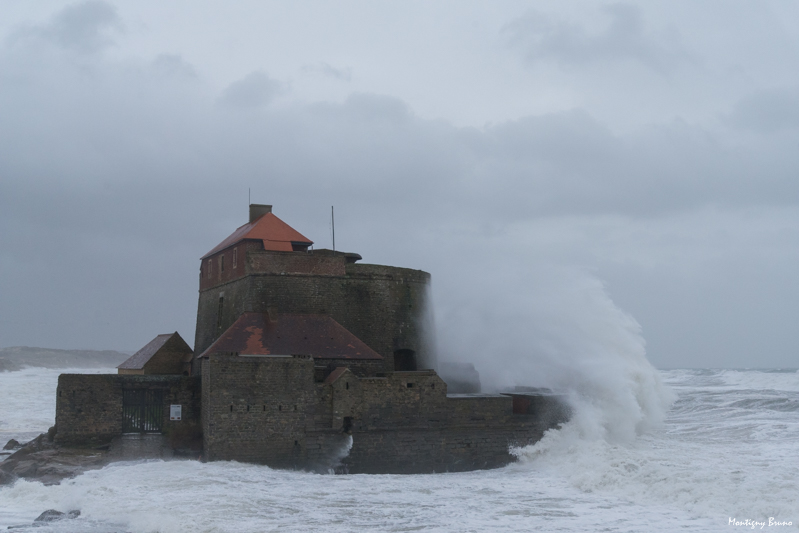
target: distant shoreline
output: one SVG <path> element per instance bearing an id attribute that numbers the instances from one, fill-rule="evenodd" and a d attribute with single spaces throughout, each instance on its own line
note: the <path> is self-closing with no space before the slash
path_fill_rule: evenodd
<path id="1" fill-rule="evenodd" d="M 116 367 L 127 359 L 130 354 L 112 350 L 73 350 L 55 349 L 21 346 L 0 348 L 0 372 L 15 371 L 28 367 L 49 368 L 89 368 Z"/>

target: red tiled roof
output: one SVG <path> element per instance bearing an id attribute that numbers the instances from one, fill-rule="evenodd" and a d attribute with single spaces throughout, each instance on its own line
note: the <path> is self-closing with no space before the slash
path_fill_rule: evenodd
<path id="1" fill-rule="evenodd" d="M 327 359 L 382 359 L 382 357 L 332 318 L 325 315 L 302 315 L 282 314 L 275 320 L 271 320 L 267 314 L 257 313 L 244 313 L 199 357 L 203 357 L 213 353 L 237 353 L 241 355 L 309 355 L 314 358 Z"/>
<path id="2" fill-rule="evenodd" d="M 293 251 L 292 242 L 309 246 L 314 243 L 292 228 L 272 213 L 266 213 L 253 222 L 244 225 L 240 227 L 213 249 L 200 259 L 204 259 L 240 241 L 247 239 L 263 240 L 264 249 L 274 251 Z"/>

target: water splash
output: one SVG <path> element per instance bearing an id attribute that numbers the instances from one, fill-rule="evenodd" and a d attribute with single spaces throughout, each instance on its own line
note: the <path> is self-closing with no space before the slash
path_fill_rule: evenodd
<path id="1" fill-rule="evenodd" d="M 464 283 L 471 288 L 450 299 L 454 302 L 439 317 L 442 356 L 450 360 L 469 362 L 475 365 L 487 390 L 504 390 L 520 385 L 549 387 L 566 393 L 575 414 L 571 424 L 582 438 L 626 442 L 660 424 L 675 396 L 661 381 L 656 370 L 646 358 L 645 345 L 640 326 L 634 318 L 617 307 L 611 299 L 603 283 L 595 277 L 576 269 L 538 267 L 532 271 L 507 269 L 477 283 Z"/>

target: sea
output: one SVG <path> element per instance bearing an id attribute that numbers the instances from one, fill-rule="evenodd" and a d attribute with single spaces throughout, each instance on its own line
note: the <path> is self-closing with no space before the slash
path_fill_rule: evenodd
<path id="1" fill-rule="evenodd" d="M 575 417 L 534 445 L 514 450 L 518 460 L 502 469 L 423 475 L 343 475 L 274 470 L 267 467 L 234 462 L 203 463 L 196 460 L 119 462 L 52 486 L 22 479 L 0 489 L 0 529 L 20 525 L 16 531 L 57 532 L 257 532 L 356 531 L 525 532 L 534 531 L 613 532 L 742 531 L 746 530 L 791 531 L 799 530 L 799 374 L 796 369 L 656 369 L 656 379 L 670 395 L 662 417 L 625 436 L 595 426 L 596 408 L 618 409 L 613 402 L 575 400 Z M 54 423 L 56 379 L 61 372 L 112 372 L 108 370 L 28 368 L 0 374 L 0 440 L 30 440 Z M 80 517 L 33 528 L 31 522 L 46 509 L 80 510 Z M 623 419 L 627 410 L 603 414 L 605 420 Z"/>

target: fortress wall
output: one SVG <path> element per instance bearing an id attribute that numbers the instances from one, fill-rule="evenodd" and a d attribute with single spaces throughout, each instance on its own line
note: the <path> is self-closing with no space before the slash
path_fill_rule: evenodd
<path id="1" fill-rule="evenodd" d="M 207 384 L 207 393 L 204 397 L 207 416 L 204 421 L 204 452 L 206 460 L 237 460 L 290 468 L 303 462 L 306 453 L 305 434 L 307 420 L 314 420 L 317 392 L 313 377 L 313 360 L 309 358 L 253 358 L 219 355 L 211 355 L 203 364 L 203 385 Z"/>
<path id="2" fill-rule="evenodd" d="M 64 444 L 78 444 L 96 441 L 108 441 L 112 438 L 122 434 L 122 422 L 123 390 L 134 389 L 157 389 L 163 391 L 163 411 L 162 430 L 166 433 L 180 425 L 199 422 L 200 394 L 199 379 L 177 375 L 165 376 L 100 374 L 96 375 L 70 374 L 61 374 L 59 378 L 57 392 L 56 415 L 56 442 Z M 182 405 L 182 421 L 169 421 L 169 405 Z"/>
<path id="3" fill-rule="evenodd" d="M 442 425 L 435 427 L 398 427 L 393 429 L 373 430 L 366 432 L 353 431 L 353 445 L 348 456 L 343 461 L 350 473 L 399 473 L 403 474 L 466 471 L 477 469 L 499 467 L 516 460 L 509 452 L 509 446 L 530 444 L 540 439 L 543 433 L 533 422 L 525 424 L 515 419 L 500 422 L 496 421 L 492 425 L 475 424 L 464 427 Z"/>
<path id="4" fill-rule="evenodd" d="M 291 274 L 280 275 L 256 274 L 201 292 L 199 296 L 195 353 L 201 353 L 244 312 L 266 312 L 271 308 L 279 313 L 322 314 L 329 315 L 377 352 L 384 357 L 384 370 L 392 371 L 394 350 L 405 349 L 416 351 L 418 361 L 424 361 L 428 350 L 422 329 L 427 304 L 427 291 L 430 275 L 421 271 L 373 265 L 347 264 L 346 268 L 347 276 L 334 276 Z M 224 297 L 221 322 L 219 318 L 219 298 Z"/>
<path id="5" fill-rule="evenodd" d="M 61 374 L 58 379 L 56 413 L 56 442 L 65 443 L 94 440 L 107 441 L 122 433 L 122 385 L 118 375 L 95 375 Z"/>

